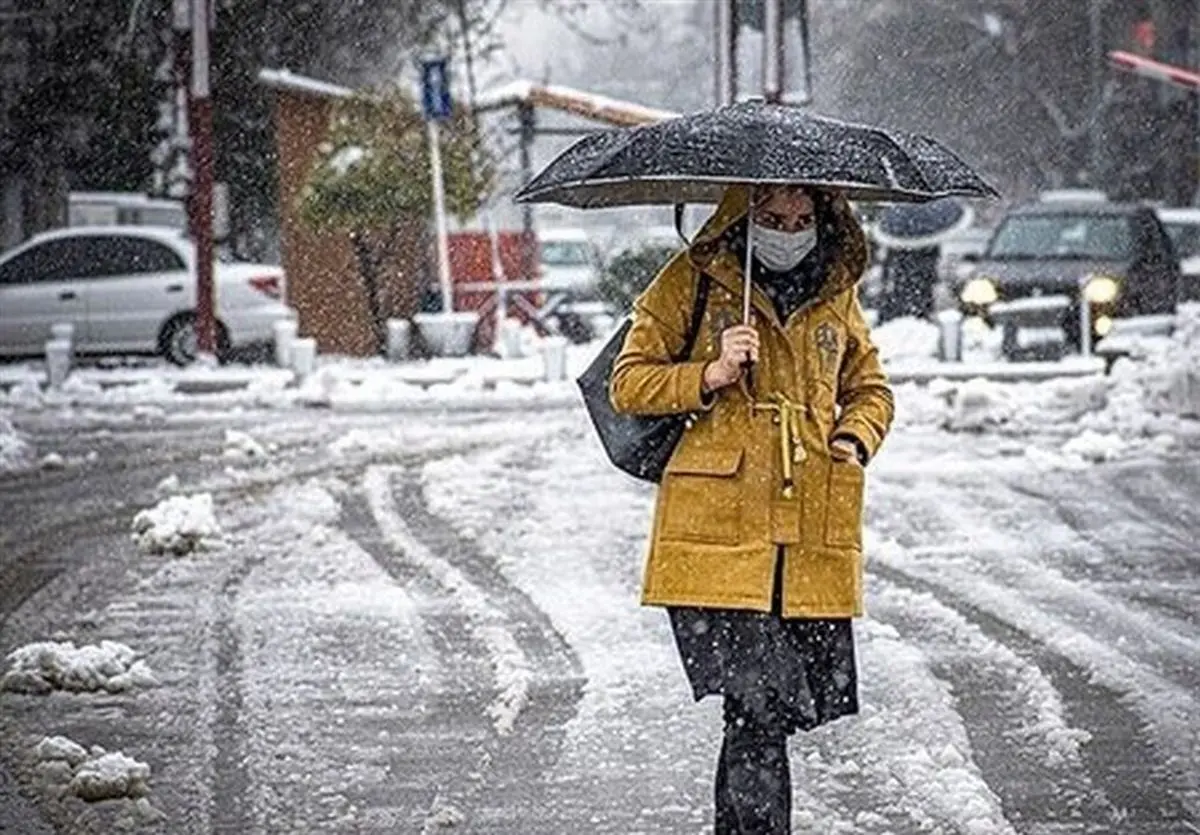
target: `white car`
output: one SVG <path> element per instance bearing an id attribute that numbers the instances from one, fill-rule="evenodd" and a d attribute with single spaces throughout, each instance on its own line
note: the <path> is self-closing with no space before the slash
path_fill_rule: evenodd
<path id="1" fill-rule="evenodd" d="M 1200 208 L 1160 208 L 1156 211 L 1164 228 L 1172 240 L 1183 273 L 1183 299 L 1190 301 L 1200 301 Z"/>
<path id="2" fill-rule="evenodd" d="M 540 278 L 542 290 L 547 293 L 566 293 L 574 298 L 591 299 L 597 294 L 601 268 L 599 254 L 583 230 L 566 228 L 545 231 L 538 234 L 540 258 Z"/>
<path id="3" fill-rule="evenodd" d="M 161 354 L 175 364 L 189 364 L 196 356 L 195 321 L 196 286 L 193 243 L 175 228 L 144 226 L 98 226 L 61 229 L 43 233 L 0 256 L 0 357 L 16 357 L 40 355 L 55 323 L 72 323 L 75 349 L 80 354 Z M 216 260 L 214 270 L 219 355 L 271 341 L 275 322 L 294 316 L 283 303 L 284 273 L 278 266 Z"/>

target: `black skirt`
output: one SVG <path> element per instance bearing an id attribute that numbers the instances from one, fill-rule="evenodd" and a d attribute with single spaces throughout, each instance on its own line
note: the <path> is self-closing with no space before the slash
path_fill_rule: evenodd
<path id="1" fill-rule="evenodd" d="M 668 611 L 677 647 L 696 700 L 712 694 L 735 697 L 747 711 L 785 723 L 785 733 L 807 730 L 858 711 L 856 660 L 851 619 L 782 619 L 780 612 L 782 553 L 777 562 L 771 613 L 715 608 L 671 607 Z"/>

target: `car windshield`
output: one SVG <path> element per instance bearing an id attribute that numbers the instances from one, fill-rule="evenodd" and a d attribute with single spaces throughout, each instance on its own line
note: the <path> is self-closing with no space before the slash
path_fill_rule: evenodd
<path id="1" fill-rule="evenodd" d="M 589 266 L 592 262 L 592 254 L 589 245 L 582 241 L 550 241 L 541 243 L 541 263 L 550 266 Z"/>
<path id="2" fill-rule="evenodd" d="M 1087 214 L 1050 214 L 1046 215 L 1020 215 L 1006 219 L 997 232 L 988 251 L 988 257 L 994 259 L 1073 259 L 1125 260 L 1131 257 L 1133 247 L 1129 218 L 1122 216 Z"/>
<path id="3" fill-rule="evenodd" d="M 1183 259 L 1200 255 L 1200 224 L 1182 223 L 1168 223 L 1164 226 L 1173 243 L 1177 257 Z"/>

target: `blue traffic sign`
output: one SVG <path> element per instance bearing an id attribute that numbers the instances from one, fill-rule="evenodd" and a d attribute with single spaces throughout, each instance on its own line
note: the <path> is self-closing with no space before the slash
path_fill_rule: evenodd
<path id="1" fill-rule="evenodd" d="M 448 68 L 448 58 L 438 58 L 422 62 L 422 103 L 424 116 L 427 120 L 442 121 L 451 117 L 452 105 Z"/>

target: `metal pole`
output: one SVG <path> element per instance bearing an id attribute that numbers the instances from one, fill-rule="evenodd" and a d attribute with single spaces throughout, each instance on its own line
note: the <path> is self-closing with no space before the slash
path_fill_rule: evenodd
<path id="1" fill-rule="evenodd" d="M 765 101 L 778 103 L 782 98 L 783 61 L 783 49 L 781 0 L 764 0 L 764 37 L 762 61 L 763 94 Z"/>
<path id="2" fill-rule="evenodd" d="M 536 112 L 532 103 L 524 102 L 518 106 L 518 114 L 520 130 L 519 151 L 519 161 L 524 182 L 530 182 L 534 176 L 532 160 L 532 147 L 537 135 Z M 535 278 L 535 234 L 533 208 L 531 204 L 524 203 L 522 210 L 521 269 L 529 273 L 523 277 L 528 279 Z"/>
<path id="3" fill-rule="evenodd" d="M 735 97 L 733 69 L 735 61 L 733 53 L 733 4 L 736 0 L 716 0 L 715 9 L 715 103 L 718 107 L 732 103 Z"/>
<path id="4" fill-rule="evenodd" d="M 1089 129 L 1089 185 L 1093 188 L 1099 188 L 1101 177 L 1102 132 L 1103 128 L 1102 119 L 1103 89 L 1105 68 L 1103 38 L 1102 0 L 1089 0 L 1090 58 L 1092 104 Z"/>
<path id="5" fill-rule="evenodd" d="M 213 130 L 210 82 L 210 0 L 192 0 L 192 79 L 191 118 L 193 186 L 189 209 L 196 251 L 196 332 L 198 357 L 213 358 L 216 352 L 215 301 L 214 297 L 212 208 L 213 194 Z"/>
<path id="6" fill-rule="evenodd" d="M 453 312 L 453 294 L 451 285 L 448 246 L 443 171 L 440 150 L 440 130 L 436 119 L 426 119 L 430 149 L 431 172 L 435 209 L 436 237 L 438 268 L 444 313 Z"/>
<path id="7" fill-rule="evenodd" d="M 1092 327 L 1091 304 L 1084 295 L 1081 287 L 1080 300 L 1080 343 L 1081 355 L 1085 357 L 1090 357 L 1092 353 Z"/>

